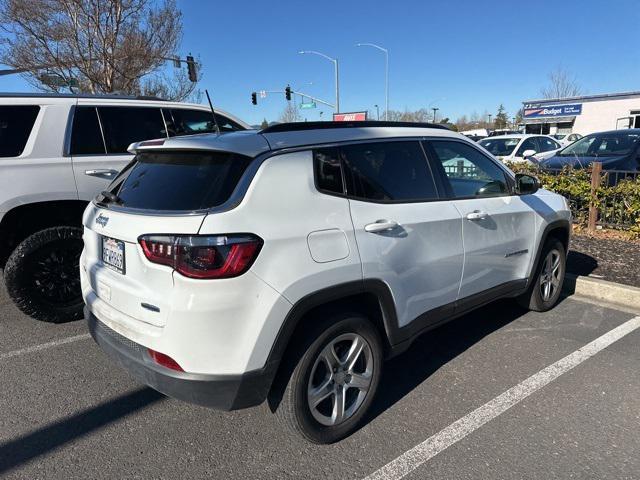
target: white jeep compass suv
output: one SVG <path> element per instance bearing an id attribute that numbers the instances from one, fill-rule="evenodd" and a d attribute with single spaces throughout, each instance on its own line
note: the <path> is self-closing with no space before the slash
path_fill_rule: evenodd
<path id="1" fill-rule="evenodd" d="M 85 211 L 81 279 L 86 318 L 95 341 L 141 381 L 170 396 L 190 402 L 227 410 L 257 405 L 265 401 L 295 430 L 314 443 L 330 443 L 354 431 L 375 397 L 384 360 L 406 349 L 414 338 L 432 328 L 498 298 L 515 297 L 526 307 L 540 311 L 551 308 L 558 300 L 563 281 L 571 218 L 566 199 L 540 188 L 534 176 L 514 175 L 477 145 L 458 134 L 434 125 L 376 122 L 279 124 L 263 130 L 143 141 L 129 147 L 137 156 Z"/>

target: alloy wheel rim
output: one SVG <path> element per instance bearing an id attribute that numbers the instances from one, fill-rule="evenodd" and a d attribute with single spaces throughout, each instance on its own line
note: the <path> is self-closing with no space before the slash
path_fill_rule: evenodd
<path id="1" fill-rule="evenodd" d="M 80 296 L 79 261 L 81 249 L 70 246 L 64 247 L 54 247 L 46 249 L 35 260 L 32 266 L 32 288 L 39 293 L 42 299 L 49 303 L 62 306 L 75 303 Z"/>
<path id="2" fill-rule="evenodd" d="M 545 258 L 540 276 L 540 282 L 539 282 L 541 297 L 544 302 L 551 300 L 558 293 L 562 276 L 561 253 L 556 249 L 554 249 L 549 252 Z"/>
<path id="3" fill-rule="evenodd" d="M 316 359 L 312 368 L 307 387 L 307 402 L 313 417 L 321 424 L 327 426 L 333 426 L 341 424 L 353 416 L 358 410 L 364 401 L 370 387 L 373 376 L 374 365 L 371 347 L 363 337 L 354 333 L 349 333 L 338 336 L 325 346 Z"/>

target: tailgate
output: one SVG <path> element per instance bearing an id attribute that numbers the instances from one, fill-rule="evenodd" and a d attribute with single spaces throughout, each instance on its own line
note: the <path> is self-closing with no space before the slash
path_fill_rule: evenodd
<path id="1" fill-rule="evenodd" d="M 91 204 L 85 212 L 83 221 L 85 246 L 81 265 L 93 294 L 108 306 L 114 309 L 113 316 L 118 312 L 156 327 L 164 327 L 169 313 L 173 286 L 173 269 L 168 266 L 151 263 L 146 258 L 138 241 L 139 236 L 152 233 L 197 234 L 205 215 L 169 215 L 163 216 L 139 215 L 114 211 Z"/>

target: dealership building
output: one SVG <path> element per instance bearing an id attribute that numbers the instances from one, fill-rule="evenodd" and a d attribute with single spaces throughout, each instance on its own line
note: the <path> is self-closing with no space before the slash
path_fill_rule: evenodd
<path id="1" fill-rule="evenodd" d="M 526 133 L 543 134 L 570 133 L 578 133 L 584 135 L 601 131 L 632 128 L 640 128 L 640 92 L 627 92 L 598 95 L 580 96 L 557 99 L 531 100 L 523 102 L 523 122 Z"/>

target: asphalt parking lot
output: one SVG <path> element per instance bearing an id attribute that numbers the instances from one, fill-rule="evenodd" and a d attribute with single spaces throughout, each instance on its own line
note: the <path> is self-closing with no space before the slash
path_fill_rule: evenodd
<path id="1" fill-rule="evenodd" d="M 387 363 L 381 394 L 366 425 L 347 440 L 330 446 L 312 446 L 284 432 L 265 406 L 230 413 L 218 412 L 174 401 L 140 385 L 113 364 L 88 337 L 83 321 L 49 326 L 20 315 L 0 287 L 0 475 L 4 478 L 323 478 L 433 478 L 640 478 L 640 401 L 640 330 L 636 315 L 569 298 L 547 314 L 526 313 L 505 301 L 487 307 L 423 336 L 406 354 Z"/>

